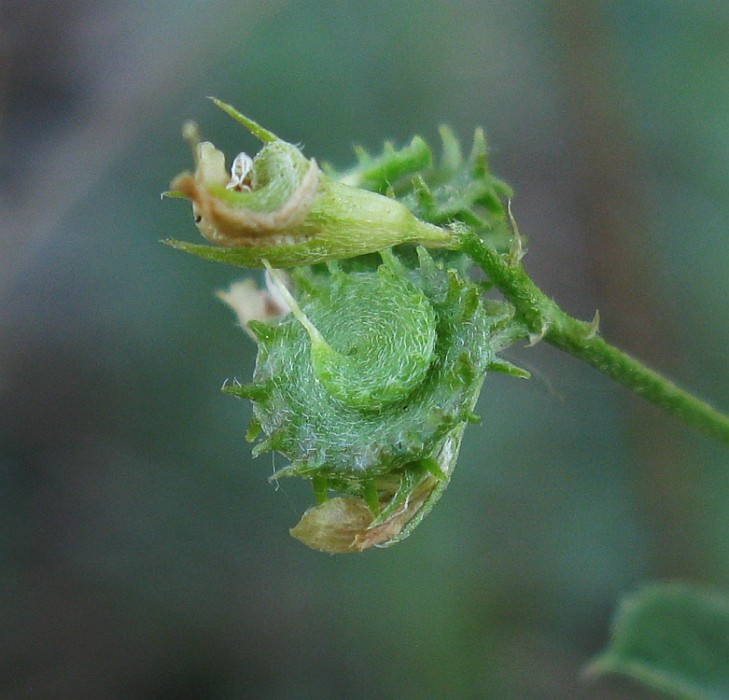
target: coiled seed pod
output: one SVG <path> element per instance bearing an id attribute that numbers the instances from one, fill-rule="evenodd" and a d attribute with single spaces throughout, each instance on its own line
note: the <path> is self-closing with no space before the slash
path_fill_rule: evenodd
<path id="1" fill-rule="evenodd" d="M 473 416 L 473 408 L 487 369 L 495 356 L 491 341 L 495 320 L 484 312 L 477 286 L 450 270 L 443 270 L 422 247 L 418 250 L 419 266 L 409 270 L 389 251 L 382 253 L 383 263 L 372 271 L 345 272 L 334 266 L 328 274 L 298 275 L 303 289 L 294 314 L 275 324 L 253 322 L 249 325 L 258 340 L 259 352 L 252 384 L 227 388 L 228 392 L 252 399 L 256 423 L 265 435 L 253 452 L 278 451 L 292 462 L 275 476 L 299 475 L 319 482 L 322 494 L 329 488 L 359 497 L 359 502 L 323 506 L 328 514 L 344 505 L 358 512 L 366 501 L 373 522 L 406 485 L 399 498 L 403 504 L 419 491 L 421 507 L 438 484 L 448 479 L 454 465 L 463 428 Z M 386 533 L 389 542 L 407 525 L 405 521 Z"/>
<path id="2" fill-rule="evenodd" d="M 228 384 L 223 391 L 252 400 L 255 414 L 247 435 L 252 440 L 262 437 L 253 454 L 276 450 L 291 462 L 272 477 L 299 476 L 312 481 L 318 504 L 307 511 L 291 533 L 309 546 L 327 552 L 348 552 L 389 545 L 409 535 L 449 485 L 466 423 L 478 418 L 472 413 L 488 368 L 526 377 L 495 354 L 524 334 L 508 306 L 491 301 L 487 312 L 481 299 L 482 286 L 468 279 L 469 259 L 456 247 L 464 226 L 497 247 L 510 240 L 502 199 L 510 189 L 489 173 L 484 135 L 477 130 L 471 154 L 465 159 L 452 132 L 442 128 L 443 156 L 436 166 L 428 144 L 417 137 L 400 151 L 388 143 L 381 155 L 372 157 L 359 148 L 357 165 L 339 176 L 327 167 L 322 173 L 315 161 L 224 103 L 215 102 L 265 144 L 254 159 L 240 153 L 226 172 L 224 155 L 208 142 L 200 143 L 194 126 L 187 129 L 195 148 L 196 172 L 180 174 L 172 183 L 173 195 L 191 198 L 198 228 L 215 247 L 166 240 L 172 246 L 207 259 L 245 267 L 267 267 L 270 286 L 260 293 L 250 279 L 219 295 L 237 311 L 240 321 L 259 343 L 256 369 L 250 385 Z M 292 294 L 273 268 L 289 268 L 295 287 Z"/>

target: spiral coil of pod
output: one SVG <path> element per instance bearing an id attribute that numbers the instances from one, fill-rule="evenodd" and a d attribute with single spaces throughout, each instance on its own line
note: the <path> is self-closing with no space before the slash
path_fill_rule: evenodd
<path id="1" fill-rule="evenodd" d="M 393 544 L 407 536 L 443 493 L 453 472 L 466 423 L 477 418 L 473 411 L 488 369 L 526 376 L 496 355 L 516 337 L 510 307 L 491 303 L 487 309 L 481 298 L 484 287 L 468 278 L 469 259 L 456 247 L 464 226 L 498 247 L 510 238 L 502 197 L 509 196 L 510 188 L 489 174 L 484 134 L 477 130 L 471 154 L 465 159 L 452 132 L 442 128 L 443 154 L 436 166 L 429 145 L 417 137 L 400 151 L 387 144 L 382 154 L 374 157 L 359 148 L 357 165 L 341 175 L 304 158 L 301 152 L 223 103 L 217 103 L 265 144 L 256 158 L 236 157 L 228 177 L 222 154 L 210 144 L 197 144 L 196 171 L 176 177 L 171 195 L 191 198 L 200 232 L 222 248 L 167 241 L 172 246 L 204 258 L 242 267 L 266 267 L 274 282 L 278 277 L 273 267 L 288 268 L 296 287 L 293 294 L 278 280 L 278 292 L 292 313 L 282 317 L 281 304 L 271 305 L 276 289 L 257 296 L 249 283 L 223 294 L 258 342 L 258 355 L 252 383 L 226 385 L 225 392 L 253 401 L 254 416 L 247 436 L 259 440 L 254 455 L 276 450 L 291 462 L 272 477 L 299 476 L 312 481 L 318 504 L 306 512 L 291 534 L 311 547 L 328 552 L 346 552 Z"/>
<path id="2" fill-rule="evenodd" d="M 293 315 L 275 325 L 255 322 L 250 326 L 260 342 L 256 368 L 252 384 L 228 388 L 230 392 L 253 400 L 256 420 L 267 437 L 255 448 L 256 454 L 277 449 L 292 462 L 278 475 L 369 477 L 401 468 L 409 463 L 431 456 L 437 445 L 453 427 L 468 420 L 486 370 L 494 355 L 489 350 L 490 321 L 479 301 L 477 288 L 456 274 L 439 269 L 430 256 L 420 248 L 420 267 L 393 275 L 394 255 L 374 272 L 345 273 L 335 270 L 301 298 L 301 308 L 331 345 L 339 348 L 340 368 L 331 360 L 325 370 L 312 350 L 311 338 Z M 351 362 L 358 352 L 364 356 Z"/>

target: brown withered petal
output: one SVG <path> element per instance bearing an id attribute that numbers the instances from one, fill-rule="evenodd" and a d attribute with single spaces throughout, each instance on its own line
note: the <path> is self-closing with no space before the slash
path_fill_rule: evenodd
<path id="1" fill-rule="evenodd" d="M 362 535 L 375 517 L 362 499 L 353 497 L 336 497 L 306 511 L 297 525 L 290 530 L 291 535 L 313 549 L 328 553 L 341 553 L 361 551 L 355 544 L 357 537 Z"/>
<path id="2" fill-rule="evenodd" d="M 171 187 L 192 200 L 199 228 L 204 237 L 211 242 L 224 247 L 242 247 L 260 244 L 260 238 L 277 234 L 293 228 L 301 224 L 309 213 L 318 192 L 320 172 L 315 160 L 311 158 L 308 169 L 298 186 L 287 200 L 276 210 L 264 212 L 257 212 L 247 209 L 232 207 L 214 195 L 200 182 L 198 177 L 188 172 L 180 175 L 173 181 Z"/>

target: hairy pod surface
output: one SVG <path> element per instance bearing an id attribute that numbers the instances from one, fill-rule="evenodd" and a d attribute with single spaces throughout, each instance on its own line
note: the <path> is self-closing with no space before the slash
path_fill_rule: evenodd
<path id="1" fill-rule="evenodd" d="M 259 340 L 259 351 L 253 383 L 233 391 L 253 399 L 255 416 L 266 437 L 256 448 L 257 453 L 274 448 L 292 461 L 280 474 L 335 477 L 358 480 L 385 474 L 432 456 L 446 436 L 469 419 L 485 373 L 494 356 L 489 343 L 491 323 L 479 300 L 477 288 L 454 272 L 440 268 L 422 248 L 419 267 L 408 271 L 391 254 L 375 272 L 338 272 L 309 279 L 309 289 L 300 299 L 301 308 L 336 354 L 322 360 L 302 324 L 292 315 L 275 325 L 254 322 L 252 329 Z"/>

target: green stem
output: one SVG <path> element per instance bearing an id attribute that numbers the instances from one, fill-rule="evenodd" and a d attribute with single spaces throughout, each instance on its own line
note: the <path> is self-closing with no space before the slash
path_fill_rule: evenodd
<path id="1" fill-rule="evenodd" d="M 536 286 L 519 261 L 517 255 L 507 256 L 499 253 L 485 245 L 477 235 L 471 232 L 464 232 L 460 238 L 462 250 L 483 270 L 508 301 L 514 305 L 519 320 L 526 325 L 534 341 L 542 339 L 584 361 L 641 396 L 677 416 L 686 423 L 729 445 L 729 417 L 676 385 L 639 361 L 604 341 L 597 333 L 596 324 L 579 321 L 566 313 Z"/>

